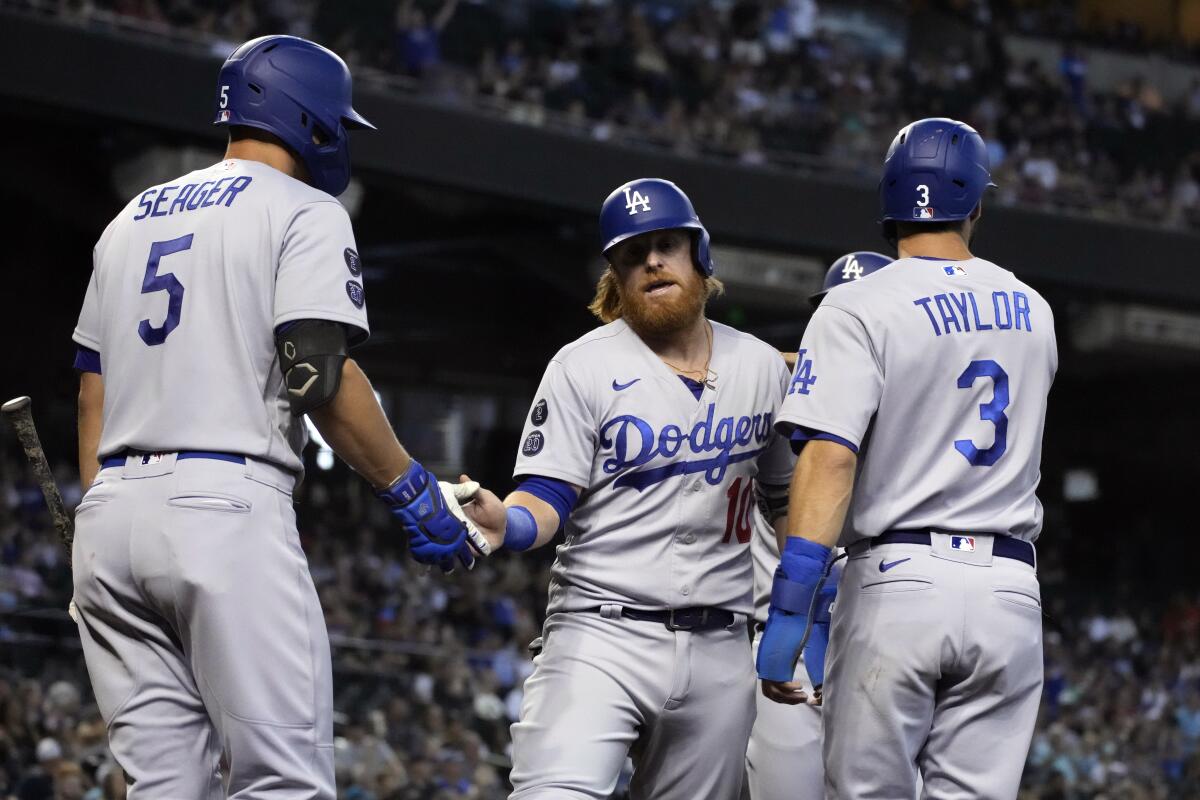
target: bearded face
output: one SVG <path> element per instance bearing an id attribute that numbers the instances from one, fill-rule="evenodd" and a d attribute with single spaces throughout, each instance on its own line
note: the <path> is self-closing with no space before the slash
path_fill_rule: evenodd
<path id="1" fill-rule="evenodd" d="M 685 230 L 673 229 L 644 234 L 622 242 L 610 252 L 611 263 L 617 276 L 617 288 L 623 318 L 640 336 L 654 338 L 672 335 L 693 325 L 703 312 L 707 297 L 706 282 L 693 263 L 690 235 Z"/>

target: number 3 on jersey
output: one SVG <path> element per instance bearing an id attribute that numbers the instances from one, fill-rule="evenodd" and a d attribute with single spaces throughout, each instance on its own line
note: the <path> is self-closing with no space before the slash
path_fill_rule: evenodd
<path id="1" fill-rule="evenodd" d="M 169 296 L 167 316 L 161 326 L 152 326 L 149 319 L 144 319 L 139 323 L 138 334 L 148 346 L 161 345 L 180 322 L 184 292 L 184 287 L 174 274 L 168 273 L 159 274 L 158 269 L 161 257 L 188 250 L 192 247 L 193 233 L 175 239 L 152 243 L 141 290 L 142 295 L 166 290 Z"/>
<path id="2" fill-rule="evenodd" d="M 980 419 L 992 422 L 995 427 L 994 443 L 986 449 L 980 449 L 969 439 L 959 439 L 954 442 L 955 447 L 967 460 L 972 466 L 993 466 L 1006 451 L 1008 419 L 1003 412 L 1010 405 L 1008 374 L 994 360 L 977 360 L 971 362 L 957 380 L 957 386 L 961 389 L 969 389 L 979 378 L 990 378 L 993 383 L 993 396 L 992 400 L 979 406 Z"/>

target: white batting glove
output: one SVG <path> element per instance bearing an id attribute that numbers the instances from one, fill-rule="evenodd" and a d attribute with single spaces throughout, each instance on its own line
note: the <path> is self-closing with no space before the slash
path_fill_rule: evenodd
<path id="1" fill-rule="evenodd" d="M 469 544 L 479 555 L 486 556 L 491 555 L 491 547 L 484 536 L 462 510 L 461 505 L 471 502 L 480 488 L 480 484 L 474 480 L 461 483 L 453 483 L 446 481 L 438 481 L 439 485 L 448 510 L 466 526 Z"/>

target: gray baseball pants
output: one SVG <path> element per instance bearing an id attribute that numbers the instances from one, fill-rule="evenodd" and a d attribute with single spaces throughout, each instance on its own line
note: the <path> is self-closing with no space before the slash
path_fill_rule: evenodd
<path id="1" fill-rule="evenodd" d="M 544 625 L 542 653 L 535 658 L 535 670 L 525 684 L 520 721 L 512 726 L 513 745 L 512 800 L 575 799 L 602 800 L 612 795 L 627 754 L 632 756 L 635 767 L 629 793 L 634 800 L 738 800 L 745 766 L 745 748 L 754 716 L 755 673 L 743 616 L 737 614 L 732 627 L 699 632 L 670 631 L 661 623 L 579 612 L 551 614 Z"/>
<path id="2" fill-rule="evenodd" d="M 761 683 L 755 680 L 755 693 L 757 712 L 746 751 L 746 778 L 750 800 L 821 800 L 824 796 L 824 770 L 822 758 L 822 708 L 813 706 L 779 704 L 765 697 L 761 691 Z M 807 691 L 811 685 L 802 659 L 797 662 L 794 679 L 803 683 Z M 754 641 L 755 657 L 762 634 L 758 632 Z"/>
<path id="3" fill-rule="evenodd" d="M 1017 795 L 1036 720 L 1043 678 L 1040 590 L 1034 567 L 1015 559 L 992 556 L 992 535 L 974 534 L 972 552 L 954 550 L 949 535 L 934 533 L 931 545 L 891 544 L 851 549 L 834 607 L 824 693 L 826 796 L 835 800 L 898 800 L 916 797 L 918 771 L 925 782 L 920 797 L 939 800 L 1013 800 Z"/>
<path id="4" fill-rule="evenodd" d="M 331 657 L 323 615 L 298 538 L 291 496 L 294 477 L 278 467 L 249 459 L 243 464 L 205 458 L 178 458 L 170 452 L 152 457 L 130 456 L 120 465 L 104 468 L 79 505 L 73 554 L 75 598 L 86 664 L 115 758 L 132 780 L 128 800 L 215 800 L 219 798 L 287 800 L 334 798 Z"/>

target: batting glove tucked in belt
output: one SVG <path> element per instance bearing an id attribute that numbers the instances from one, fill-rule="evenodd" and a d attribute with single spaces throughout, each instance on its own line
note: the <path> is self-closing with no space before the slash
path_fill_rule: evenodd
<path id="1" fill-rule="evenodd" d="M 386 489 L 376 493 L 391 509 L 391 513 L 398 519 L 409 537 L 410 549 L 413 558 L 421 564 L 437 564 L 444 572 L 452 571 L 455 557 L 469 570 L 475 562 L 469 544 L 466 524 L 449 510 L 437 479 L 414 459 L 409 468 Z"/>
<path id="2" fill-rule="evenodd" d="M 829 610 L 836 592 L 836 576 L 826 577 L 826 569 L 832 554 L 831 549 L 817 543 L 797 537 L 792 537 L 787 540 L 773 584 L 767 624 L 760 640 L 756 666 L 760 679 L 778 682 L 793 681 L 796 663 L 802 650 L 810 679 L 815 689 L 823 684 L 825 653 L 828 641 Z"/>

